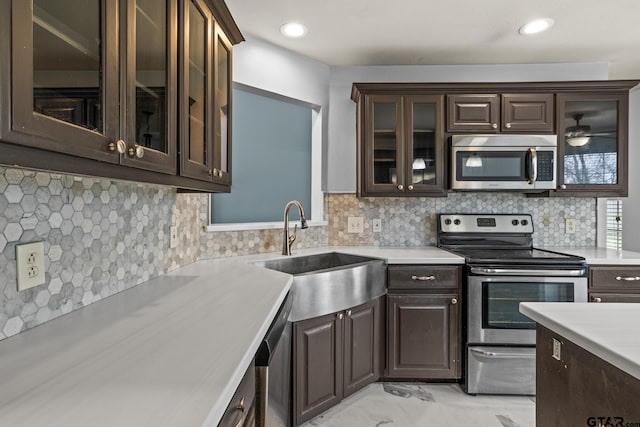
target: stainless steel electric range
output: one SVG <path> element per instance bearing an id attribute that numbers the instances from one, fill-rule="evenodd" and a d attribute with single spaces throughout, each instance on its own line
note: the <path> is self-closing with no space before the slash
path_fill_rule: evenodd
<path id="1" fill-rule="evenodd" d="M 584 258 L 546 250 L 533 248 L 533 222 L 530 214 L 439 214 L 438 219 L 438 246 L 464 257 L 466 261 L 465 290 L 463 301 L 465 333 L 465 391 L 470 394 L 535 394 L 535 322 L 519 313 L 519 302 L 587 302 L 587 267 Z"/>

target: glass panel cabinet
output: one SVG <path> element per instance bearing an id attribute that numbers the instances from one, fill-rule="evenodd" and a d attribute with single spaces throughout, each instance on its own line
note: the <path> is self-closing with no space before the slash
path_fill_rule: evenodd
<path id="1" fill-rule="evenodd" d="M 628 110 L 627 93 L 611 93 L 609 94 L 558 94 L 558 101 L 558 179 L 559 185 L 558 192 L 587 192 L 594 195 L 611 195 L 622 196 L 627 194 L 627 142 Z"/>
<path id="2" fill-rule="evenodd" d="M 440 95 L 426 95 L 402 96 L 373 94 L 365 96 L 363 116 L 359 122 L 360 154 L 359 195 L 364 196 L 378 195 L 389 196 L 424 195 L 435 196 L 446 196 L 444 177 L 443 97 Z"/>
<path id="3" fill-rule="evenodd" d="M 242 36 L 223 0 L 7 0 L 0 3 L 0 55 L 8 60 L 0 63 L 0 160 L 6 164 L 57 171 L 165 184 L 196 191 L 229 191 L 231 183 L 230 166 L 230 125 L 232 44 L 242 41 Z"/>
<path id="4" fill-rule="evenodd" d="M 11 4 L 12 34 L 11 58 L 12 64 L 12 88 L 11 109 L 13 113 L 10 138 L 23 145 L 76 155 L 111 163 L 119 163 L 119 154 L 108 146 L 119 137 L 118 101 L 119 95 L 117 44 L 117 0 L 39 0 L 27 1 L 13 0 Z"/>

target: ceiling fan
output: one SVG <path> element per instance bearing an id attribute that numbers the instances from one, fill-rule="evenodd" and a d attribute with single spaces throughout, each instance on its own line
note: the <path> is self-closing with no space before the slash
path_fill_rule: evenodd
<path id="1" fill-rule="evenodd" d="M 579 120 L 583 120 L 584 114 L 580 113 L 575 113 L 572 118 L 576 121 L 576 124 L 565 129 L 565 141 L 570 145 L 574 147 L 581 147 L 587 144 L 593 136 L 604 137 L 615 137 L 615 131 L 601 132 L 591 132 L 591 126 L 587 125 L 581 125 Z"/>

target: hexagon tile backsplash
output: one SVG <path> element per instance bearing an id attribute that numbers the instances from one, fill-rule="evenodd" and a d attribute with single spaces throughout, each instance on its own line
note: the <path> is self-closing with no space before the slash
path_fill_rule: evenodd
<path id="1" fill-rule="evenodd" d="M 201 195 L 177 194 L 176 190 L 168 187 L 46 173 L 0 167 L 0 339 L 7 337 L 146 281 L 163 273 L 194 261 L 199 257 L 198 199 Z M 16 287 L 15 244 L 44 240 L 46 280 L 45 284 L 18 293 Z M 176 224 L 180 231 L 178 247 L 169 249 L 169 226 Z"/>
<path id="2" fill-rule="evenodd" d="M 80 177 L 0 167 L 0 340 L 134 286 L 166 272 L 204 258 L 241 255 L 279 251 L 281 243 L 281 229 L 265 230 L 206 232 L 201 229 L 208 221 L 208 196 L 204 194 L 177 194 L 175 189 L 163 186 Z M 446 198 L 358 198 L 353 194 L 325 194 L 325 209 L 329 227 L 315 227 L 299 232 L 295 248 L 309 248 L 329 245 L 422 246 L 435 244 L 435 213 L 444 212 L 533 213 L 535 229 L 534 241 L 537 246 L 595 246 L 595 198 L 529 198 L 519 193 L 452 193 Z M 44 240 L 46 283 L 18 293 L 16 289 L 15 244 Z M 348 234 L 346 230 L 348 216 L 363 216 L 366 230 L 361 234 Z M 169 227 L 175 224 L 180 232 L 177 248 L 169 249 Z M 564 234 L 564 217 L 575 217 L 577 229 L 574 235 Z M 374 218 L 382 218 L 382 233 L 372 233 L 371 223 Z"/>

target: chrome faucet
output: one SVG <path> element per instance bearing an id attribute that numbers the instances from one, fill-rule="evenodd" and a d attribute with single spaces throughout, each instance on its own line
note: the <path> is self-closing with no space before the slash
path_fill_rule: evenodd
<path id="1" fill-rule="evenodd" d="M 301 224 L 301 229 L 305 229 L 309 227 L 308 226 L 305 216 L 303 207 L 301 203 L 297 200 L 292 200 L 287 203 L 284 210 L 284 223 L 283 238 L 282 255 L 291 255 L 291 248 L 296 238 L 297 224 L 295 224 L 293 234 L 289 235 L 289 225 L 288 216 L 290 208 L 294 205 L 297 206 L 299 211 Z"/>

